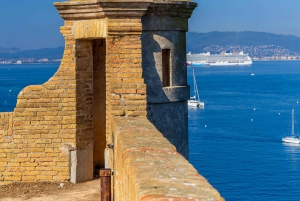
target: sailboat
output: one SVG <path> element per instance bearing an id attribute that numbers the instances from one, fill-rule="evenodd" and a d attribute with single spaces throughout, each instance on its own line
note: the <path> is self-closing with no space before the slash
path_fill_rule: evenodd
<path id="1" fill-rule="evenodd" d="M 197 107 L 204 108 L 204 102 L 200 102 L 199 93 L 198 94 L 198 89 L 195 76 L 194 72 L 194 68 L 193 70 L 193 74 L 194 90 L 194 96 L 189 98 L 191 99 L 188 100 L 188 106 L 191 107 Z"/>
<path id="2" fill-rule="evenodd" d="M 292 110 L 292 128 L 290 136 L 285 136 L 287 137 L 282 138 L 282 141 L 288 143 L 300 144 L 300 139 L 298 135 L 299 134 L 295 135 L 294 128 L 294 107 Z"/>

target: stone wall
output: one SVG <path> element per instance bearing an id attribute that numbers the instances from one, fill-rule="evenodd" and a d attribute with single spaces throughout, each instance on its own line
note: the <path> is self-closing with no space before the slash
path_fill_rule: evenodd
<path id="1" fill-rule="evenodd" d="M 4 172 L 7 168 L 8 161 L 9 162 L 11 162 L 12 158 L 16 156 L 16 155 L 13 151 L 14 146 L 11 146 L 12 140 L 13 140 L 12 135 L 12 123 L 13 113 L 11 112 L 8 112 L 4 113 L 0 113 L 0 145 L 3 144 L 0 147 L 0 184 L 3 183 L 4 178 L 8 178 L 6 179 L 12 181 L 17 177 L 18 177 L 18 174 L 15 170 L 14 173 L 4 173 Z M 11 171 L 15 168 L 11 167 Z"/>
<path id="2" fill-rule="evenodd" d="M 23 89 L 18 96 L 15 112 L 1 115 L 2 122 L 5 135 L 10 134 L 0 145 L 0 151 L 4 149 L 11 154 L 4 153 L 5 158 L 0 158 L 1 163 L 0 170 L 1 174 L 0 181 L 3 184 L 10 181 L 59 181 L 70 180 L 74 182 L 89 180 L 93 178 L 93 167 L 98 164 L 104 167 L 104 150 L 107 143 L 112 142 L 112 138 L 109 131 L 109 119 L 113 116 L 146 116 L 146 86 L 142 77 L 141 56 L 141 19 L 112 19 L 108 20 L 69 21 L 65 21 L 65 26 L 61 27 L 61 31 L 66 40 L 64 55 L 60 66 L 55 75 L 42 85 L 34 86 L 29 86 Z M 80 28 L 83 24 L 100 30 L 105 23 L 109 31 L 105 39 L 94 39 L 92 35 L 84 34 Z M 124 31 L 131 33 L 123 35 Z"/>
<path id="3" fill-rule="evenodd" d="M 146 13 L 142 18 L 143 30 L 142 38 L 143 68 L 143 77 L 147 86 L 147 117 L 166 138 L 176 147 L 178 152 L 188 159 L 189 154 L 188 147 L 187 101 L 190 96 L 190 89 L 187 83 L 186 52 L 186 33 L 188 30 L 188 19 L 191 15 L 196 5 L 194 2 L 182 2 L 179 4 L 173 1 L 158 1 L 150 5 Z M 168 52 L 166 57 L 163 52 Z M 167 80 L 167 84 L 163 82 Z"/>
<path id="4" fill-rule="evenodd" d="M 13 113 L 8 113 L 12 127 L 10 132 L 10 142 L 4 140 L 0 145 L 0 153 L 6 153 L 6 158 L 0 158 L 0 184 L 4 184 L 11 181 L 61 181 L 70 179 L 71 165 L 71 152 L 75 150 L 77 146 L 80 148 L 87 146 L 85 142 L 91 139 L 86 139 L 80 144 L 76 144 L 76 137 L 85 128 L 81 128 L 79 122 L 85 118 L 80 113 L 76 112 L 79 102 L 76 95 L 80 89 L 76 88 L 76 71 L 81 69 L 75 67 L 75 41 L 71 36 L 71 22 L 66 21 L 61 31 L 66 38 L 64 55 L 60 67 L 53 77 L 43 85 L 33 86 L 29 86 L 25 88 L 19 93 L 16 107 Z M 1 113 L 1 119 L 7 118 L 7 113 Z"/>
<path id="5" fill-rule="evenodd" d="M 42 85 L 30 86 L 23 89 L 18 96 L 16 108 L 13 113 L 0 113 L 0 185 L 15 181 L 60 181 L 71 180 L 73 183 L 93 179 L 93 166 L 105 166 L 114 170 L 115 200 L 196 200 L 223 200 L 218 193 L 188 162 L 184 157 L 188 158 L 187 111 L 186 99 L 190 96 L 186 80 L 185 51 L 185 33 L 187 29 L 187 19 L 197 4 L 185 0 L 181 2 L 169 0 L 163 1 L 142 1 L 136 0 L 128 2 L 124 0 L 112 1 L 74 0 L 55 4 L 66 24 L 60 29 L 65 38 L 65 50 L 61 64 L 55 75 Z M 169 85 L 163 86 L 162 63 L 169 63 Z M 165 61 L 164 52 L 170 54 Z"/>
<path id="6" fill-rule="evenodd" d="M 130 201 L 174 200 L 202 200 L 225 201 L 220 195 L 194 168 L 182 155 L 177 152 L 175 148 L 155 127 L 151 122 L 145 118 L 141 117 L 135 118 L 114 118 L 112 121 L 112 134 L 114 137 L 114 157 L 115 161 L 114 172 L 115 189 L 114 190 L 115 200 Z"/>

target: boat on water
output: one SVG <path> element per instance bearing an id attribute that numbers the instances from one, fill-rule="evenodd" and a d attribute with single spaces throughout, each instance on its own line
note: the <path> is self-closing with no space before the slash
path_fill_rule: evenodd
<path id="1" fill-rule="evenodd" d="M 210 54 L 210 52 L 197 54 L 192 54 L 190 51 L 187 55 L 187 62 L 188 66 L 247 66 L 252 65 L 252 61 L 248 54 L 244 54 L 243 52 L 235 53 L 230 52 L 232 51 L 228 51 L 217 55 L 218 54 L 214 55 Z"/>
<path id="2" fill-rule="evenodd" d="M 292 110 L 292 122 L 291 133 L 290 135 L 283 138 L 282 139 L 283 142 L 287 143 L 300 144 L 300 139 L 298 134 L 295 134 L 294 129 L 294 107 Z"/>
<path id="3" fill-rule="evenodd" d="M 191 99 L 188 100 L 188 106 L 191 107 L 195 107 L 204 108 L 204 102 L 202 102 L 200 101 L 198 89 L 195 76 L 194 71 L 193 69 L 193 75 L 194 91 L 194 96 L 189 98 Z"/>

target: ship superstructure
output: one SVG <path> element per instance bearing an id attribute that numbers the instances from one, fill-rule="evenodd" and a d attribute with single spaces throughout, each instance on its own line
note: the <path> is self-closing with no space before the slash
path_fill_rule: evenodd
<path id="1" fill-rule="evenodd" d="M 195 54 L 189 53 L 187 55 L 187 64 L 190 66 L 237 66 L 252 65 L 252 61 L 248 54 L 244 54 L 243 52 L 236 53 L 228 52 L 224 52 L 220 54 L 216 55 L 211 55 L 209 51 L 206 53 Z"/>

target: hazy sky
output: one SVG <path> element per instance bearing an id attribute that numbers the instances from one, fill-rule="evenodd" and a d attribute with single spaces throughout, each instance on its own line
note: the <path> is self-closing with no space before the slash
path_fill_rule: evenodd
<path id="1" fill-rule="evenodd" d="M 57 10 L 53 5 L 54 0 L 0 0 L 0 47 L 7 47 L 5 48 L 15 47 L 23 49 L 36 49 L 46 47 L 53 47 L 64 46 L 64 40 L 60 32 L 60 28 L 63 24 L 63 21 L 60 17 Z M 59 2 L 59 0 L 55 2 Z"/>
<path id="2" fill-rule="evenodd" d="M 300 36 L 300 0 L 193 0 L 199 4 L 189 22 L 190 31 L 204 32 L 217 31 L 259 31 Z M 1 0 L 0 15 L 0 47 L 15 47 L 23 49 L 34 49 L 46 47 L 56 47 L 64 45 L 64 40 L 60 33 L 59 28 L 64 23 L 53 4 L 53 0 Z M 64 0 L 55 0 L 58 2 Z"/>
<path id="3" fill-rule="evenodd" d="M 215 31 L 256 31 L 276 33 L 276 34 L 295 35 L 300 36 L 300 0 L 193 0 L 199 4 L 190 21 L 190 31 L 206 32 Z"/>

